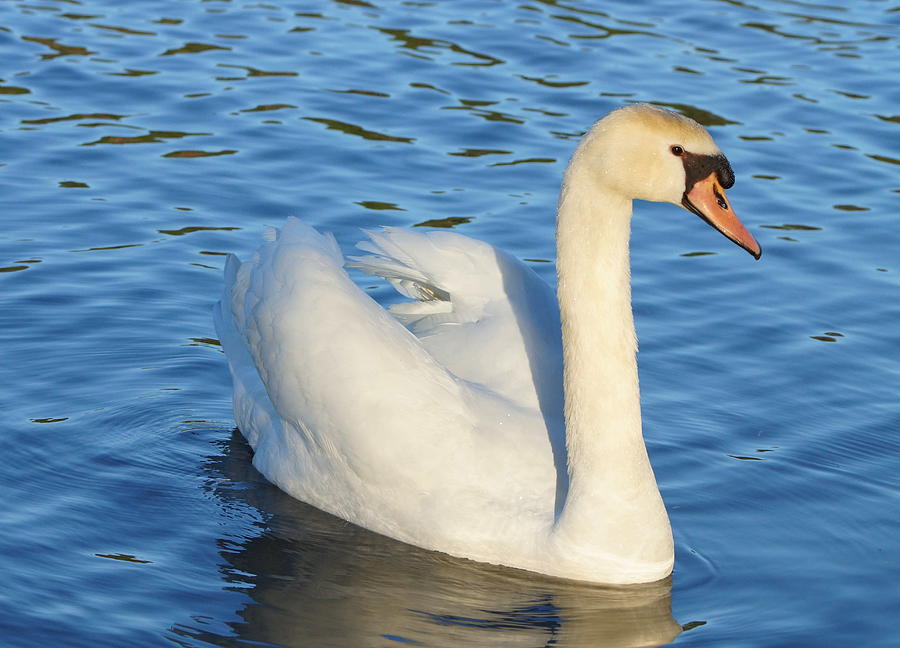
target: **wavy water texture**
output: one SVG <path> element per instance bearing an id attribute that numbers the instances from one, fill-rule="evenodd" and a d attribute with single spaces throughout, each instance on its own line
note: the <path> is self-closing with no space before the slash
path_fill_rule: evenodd
<path id="1" fill-rule="evenodd" d="M 0 567 L 7 578 L 0 599 L 1 636 L 16 647 L 86 646 L 608 645 L 768 646 L 896 644 L 900 542 L 897 422 L 900 418 L 898 214 L 900 10 L 888 2 L 833 3 L 786 0 L 675 2 L 335 0 L 310 4 L 69 0 L 6 3 L 0 24 L 3 47 L 0 266 L 4 401 Z M 505 248 L 554 282 L 554 212 L 560 175 L 580 135 L 603 112 L 639 100 L 685 113 L 709 128 L 737 171 L 732 202 L 765 251 L 755 264 L 687 213 L 667 205 L 637 204 L 631 248 L 646 438 L 676 535 L 677 565 L 672 580 L 638 589 L 594 588 L 428 554 L 357 529 L 283 496 L 251 469 L 248 448 L 232 430 L 229 380 L 210 318 L 226 253 L 251 254 L 264 228 L 295 214 L 334 234 L 347 252 L 365 228 L 381 225 L 453 229 Z M 353 275 L 382 304 L 397 300 L 390 288 Z"/>

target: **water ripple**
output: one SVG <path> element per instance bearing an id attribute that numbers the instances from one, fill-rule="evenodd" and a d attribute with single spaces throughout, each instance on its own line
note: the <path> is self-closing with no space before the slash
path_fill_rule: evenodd
<path id="1" fill-rule="evenodd" d="M 307 8 L 277 3 L 81 1 L 8 5 L 0 32 L 4 47 L 0 181 L 5 226 L 0 234 L 4 410 L 0 561 L 7 583 L 0 625 L 23 646 L 117 646 L 300 645 L 617 645 L 680 642 L 692 645 L 894 645 L 898 579 L 896 443 L 900 285 L 897 253 L 898 86 L 893 82 L 900 26 L 891 3 L 837 3 L 779 0 L 589 4 L 562 0 L 428 2 L 336 0 Z M 347 252 L 363 229 L 379 225 L 452 229 L 506 248 L 552 284 L 554 211 L 563 166 L 592 120 L 613 107 L 637 100 L 671 108 L 708 126 L 739 177 L 729 195 L 766 254 L 754 265 L 692 217 L 666 205 L 636 204 L 631 248 L 645 428 L 651 458 L 676 531 L 677 563 L 673 581 L 636 592 L 590 588 L 429 554 L 353 528 L 282 495 L 254 472 L 246 445 L 232 431 L 229 379 L 210 318 L 227 253 L 251 254 L 261 229 L 294 214 L 333 232 Z M 372 298 L 390 304 L 392 289 L 355 275 Z"/>

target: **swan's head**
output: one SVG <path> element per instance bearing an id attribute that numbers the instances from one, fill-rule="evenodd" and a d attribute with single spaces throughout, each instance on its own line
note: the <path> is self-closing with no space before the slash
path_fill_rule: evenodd
<path id="1" fill-rule="evenodd" d="M 627 198 L 672 203 L 683 207 L 697 215 L 758 259 L 761 254 L 760 246 L 735 215 L 724 191 L 734 184 L 734 174 L 729 163 L 706 130 L 692 119 L 650 104 L 634 104 L 615 110 L 595 124 L 585 137 L 576 155 L 586 158 L 587 166 L 607 190 L 612 190 Z"/>

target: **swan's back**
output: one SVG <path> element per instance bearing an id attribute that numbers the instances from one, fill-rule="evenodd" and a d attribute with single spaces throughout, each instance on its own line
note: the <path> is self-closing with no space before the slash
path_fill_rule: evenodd
<path id="1" fill-rule="evenodd" d="M 374 233 L 362 247 L 369 255 L 355 259 L 355 265 L 391 280 L 402 293 L 420 300 L 386 311 L 349 280 L 335 240 L 292 218 L 279 233 L 271 229 L 263 246 L 245 263 L 229 258 L 225 293 L 216 310 L 216 326 L 233 374 L 235 421 L 255 450 L 254 463 L 266 477 L 293 496 L 360 525 L 410 543 L 493 562 L 511 549 L 510 540 L 552 524 L 556 475 L 544 414 L 561 418 L 561 378 L 533 385 L 533 369 L 560 376 L 558 316 L 552 292 L 528 267 L 487 245 L 453 233 L 428 234 L 395 229 Z M 484 555 L 472 555 L 476 545 Z"/>
<path id="2" fill-rule="evenodd" d="M 368 232 L 369 238 L 356 246 L 370 255 L 354 258 L 352 265 L 389 280 L 400 293 L 414 300 L 393 306 L 389 311 L 420 339 L 422 344 L 441 365 L 458 377 L 530 409 L 541 408 L 546 415 L 562 417 L 562 376 L 559 311 L 553 290 L 529 268 L 507 253 L 484 242 L 451 232 L 437 231 L 424 233 L 390 228 L 382 231 Z"/>

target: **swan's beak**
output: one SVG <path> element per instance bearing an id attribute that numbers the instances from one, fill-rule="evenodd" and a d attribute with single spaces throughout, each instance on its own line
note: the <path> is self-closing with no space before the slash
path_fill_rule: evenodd
<path id="1" fill-rule="evenodd" d="M 696 182 L 691 189 L 684 194 L 682 204 L 685 208 L 699 216 L 731 240 L 746 250 L 758 260 L 761 255 L 761 248 L 755 239 L 735 215 L 726 197 L 724 189 L 719 184 L 716 171 L 705 178 Z"/>

